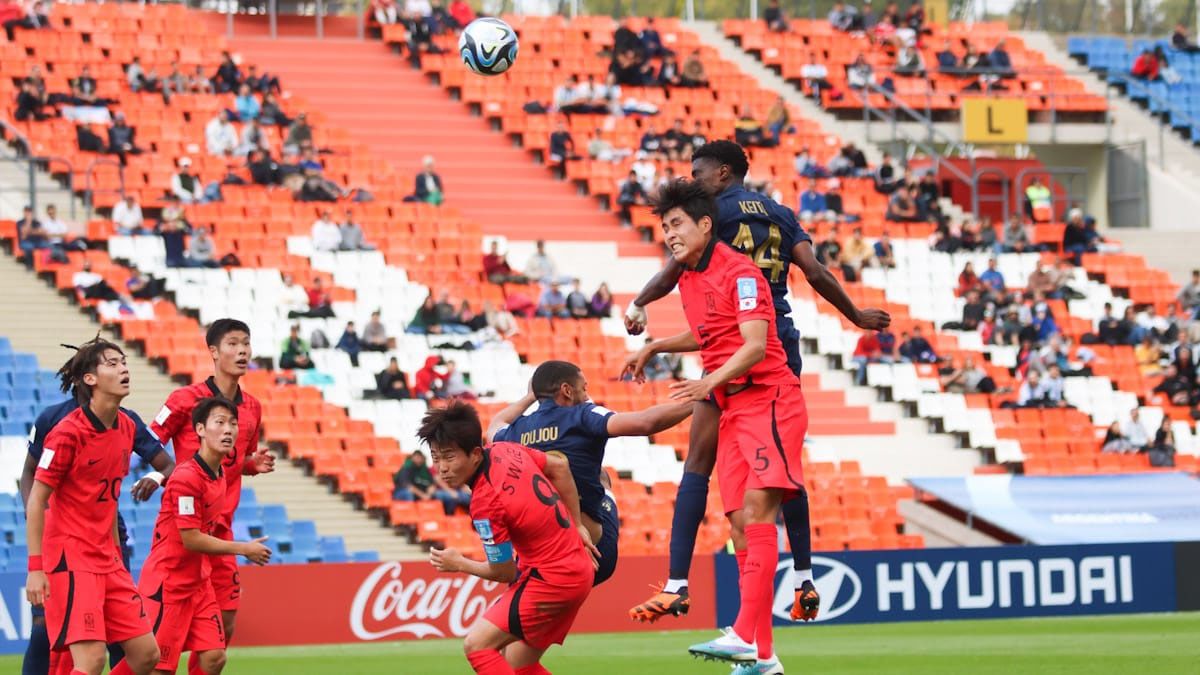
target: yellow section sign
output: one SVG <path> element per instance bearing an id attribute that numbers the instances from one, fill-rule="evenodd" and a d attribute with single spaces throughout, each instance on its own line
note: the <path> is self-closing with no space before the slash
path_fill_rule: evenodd
<path id="1" fill-rule="evenodd" d="M 1026 104 L 1023 99 L 980 98 L 963 98 L 961 114 L 963 126 L 963 141 L 970 143 L 1025 143 L 1028 138 L 1028 120 Z"/>
<path id="2" fill-rule="evenodd" d="M 924 4 L 926 12 L 926 21 L 928 24 L 937 25 L 944 27 L 948 25 L 949 21 L 949 4 L 948 0 L 927 0 Z"/>

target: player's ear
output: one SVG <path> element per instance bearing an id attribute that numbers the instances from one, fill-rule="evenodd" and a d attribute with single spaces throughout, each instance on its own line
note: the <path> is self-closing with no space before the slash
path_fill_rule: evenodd
<path id="1" fill-rule="evenodd" d="M 90 387 L 95 387 L 98 382 L 98 377 L 96 373 L 88 372 L 83 375 L 82 379 L 83 383 Z"/>
<path id="2" fill-rule="evenodd" d="M 706 234 L 711 232 L 712 228 L 713 222 L 710 216 L 706 215 L 701 217 L 697 224 L 702 232 Z"/>

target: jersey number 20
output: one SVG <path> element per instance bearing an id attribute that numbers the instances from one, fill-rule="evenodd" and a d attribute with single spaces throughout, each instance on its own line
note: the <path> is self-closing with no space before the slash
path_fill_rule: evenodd
<path id="1" fill-rule="evenodd" d="M 775 283 L 779 281 L 783 273 L 785 266 L 780 254 L 782 240 L 779 227 L 773 224 L 769 226 L 766 239 L 756 245 L 750 226 L 740 222 L 738 232 L 732 243 L 734 247 L 751 256 L 753 261 L 768 277 L 771 283 Z"/>

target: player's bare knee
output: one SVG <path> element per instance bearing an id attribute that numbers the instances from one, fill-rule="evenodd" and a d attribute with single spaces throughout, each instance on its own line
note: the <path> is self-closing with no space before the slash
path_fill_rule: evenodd
<path id="1" fill-rule="evenodd" d="M 107 658 L 106 645 L 100 641 L 90 641 L 86 644 L 73 644 L 70 649 L 70 653 L 75 669 L 93 675 L 99 675 L 105 666 Z"/>
<path id="2" fill-rule="evenodd" d="M 126 649 L 126 660 L 132 670 L 136 673 L 151 673 L 160 660 L 160 652 L 156 643 L 151 639 L 147 645 L 139 645 L 133 650 Z"/>
<path id="3" fill-rule="evenodd" d="M 225 650 L 209 650 L 200 653 L 199 658 L 201 670 L 207 675 L 217 675 L 222 672 L 226 662 L 226 654 Z"/>

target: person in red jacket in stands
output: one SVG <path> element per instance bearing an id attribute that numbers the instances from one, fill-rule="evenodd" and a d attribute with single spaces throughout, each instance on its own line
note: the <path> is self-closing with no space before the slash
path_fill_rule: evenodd
<path id="1" fill-rule="evenodd" d="M 475 13 L 469 3 L 464 0 L 453 0 L 448 7 L 448 13 L 458 25 L 457 28 L 463 28 L 476 18 Z"/>
<path id="2" fill-rule="evenodd" d="M 1131 76 L 1148 81 L 1154 81 L 1159 79 L 1159 73 L 1160 65 L 1157 58 L 1149 49 L 1144 49 L 1135 61 L 1131 69 Z"/>
<path id="3" fill-rule="evenodd" d="M 436 368 L 443 363 L 441 357 L 436 355 L 431 355 L 426 358 L 424 367 L 417 371 L 415 375 L 413 391 L 415 397 L 427 400 L 444 397 L 445 380 Z"/>

